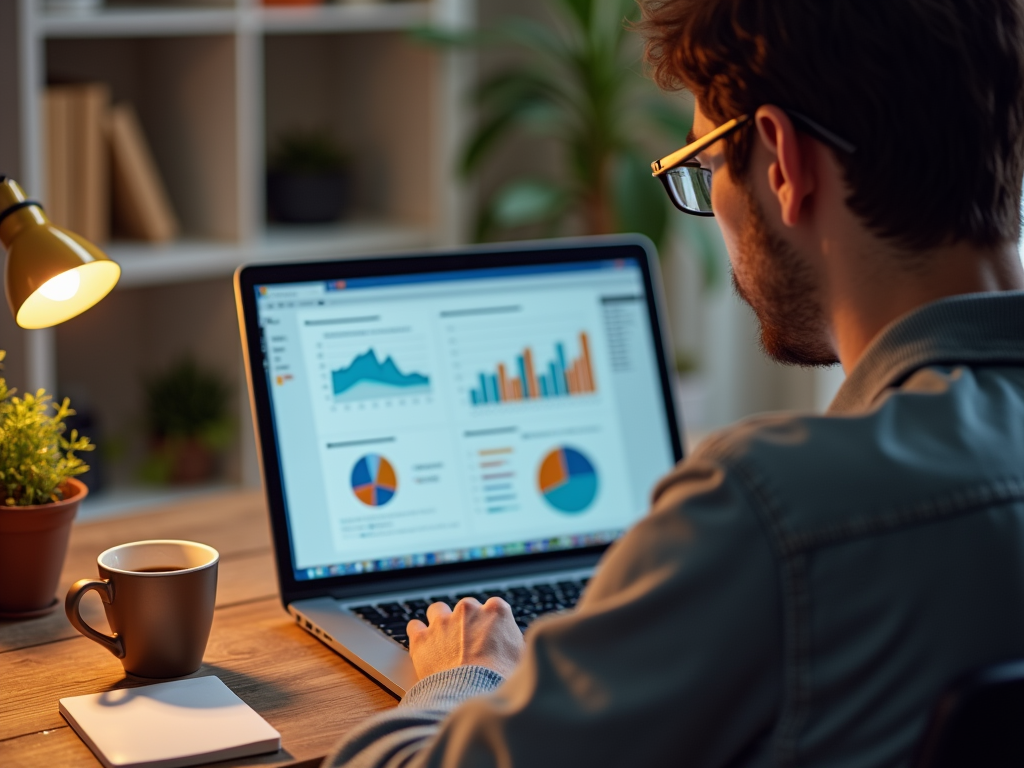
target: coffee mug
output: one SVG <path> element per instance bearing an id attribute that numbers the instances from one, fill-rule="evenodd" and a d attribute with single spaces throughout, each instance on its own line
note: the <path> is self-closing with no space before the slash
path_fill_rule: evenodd
<path id="1" fill-rule="evenodd" d="M 124 544 L 104 551 L 96 558 L 100 579 L 80 579 L 69 589 L 64 609 L 71 624 L 86 637 L 98 643 L 120 659 L 126 672 L 140 677 L 167 678 L 185 676 L 199 669 L 210 633 L 215 603 L 219 553 L 208 545 L 180 540 L 151 540 Z M 90 589 L 99 592 L 113 636 L 104 634 L 85 623 L 80 614 L 80 601 Z"/>

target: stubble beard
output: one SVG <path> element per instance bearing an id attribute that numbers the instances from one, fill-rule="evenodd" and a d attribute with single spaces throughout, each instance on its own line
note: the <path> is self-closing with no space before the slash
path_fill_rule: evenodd
<path id="1" fill-rule="evenodd" d="M 737 240 L 738 256 L 732 269 L 732 281 L 737 294 L 751 307 L 760 325 L 760 345 L 767 356 L 780 363 L 808 367 L 827 367 L 839 362 L 829 341 L 828 328 L 812 270 L 788 244 L 771 231 L 760 207 L 749 190 L 744 189 L 747 211 L 744 227 Z"/>

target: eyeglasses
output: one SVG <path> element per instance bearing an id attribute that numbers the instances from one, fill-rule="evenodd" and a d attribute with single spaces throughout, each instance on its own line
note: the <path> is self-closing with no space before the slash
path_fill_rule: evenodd
<path id="1" fill-rule="evenodd" d="M 696 141 L 651 164 L 653 176 L 660 179 L 675 207 L 686 213 L 699 216 L 714 216 L 711 200 L 712 171 L 701 166 L 695 157 L 716 142 L 732 134 L 752 120 L 753 115 L 747 114 L 727 121 Z M 833 148 L 852 155 L 857 150 L 854 145 L 807 117 L 792 110 L 784 110 L 795 126 Z"/>

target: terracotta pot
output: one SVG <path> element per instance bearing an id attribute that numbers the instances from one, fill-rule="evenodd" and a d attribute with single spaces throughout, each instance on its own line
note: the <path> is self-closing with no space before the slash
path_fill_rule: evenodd
<path id="1" fill-rule="evenodd" d="M 331 171 L 316 173 L 277 171 L 270 171 L 267 176 L 267 201 L 270 212 L 278 221 L 285 223 L 304 224 L 327 223 L 337 221 L 345 215 L 349 196 L 349 175 L 343 171 Z"/>
<path id="2" fill-rule="evenodd" d="M 173 438 L 157 438 L 152 441 L 152 451 L 161 461 L 166 463 L 166 475 L 160 478 L 161 481 L 177 485 L 191 485 L 209 482 L 216 475 L 218 457 L 214 451 L 197 437 L 175 437 Z"/>
<path id="3" fill-rule="evenodd" d="M 206 444 L 196 438 L 189 438 L 177 445 L 177 452 L 175 456 L 170 479 L 173 484 L 197 484 L 207 482 L 213 477 L 216 471 L 216 455 Z"/>
<path id="4" fill-rule="evenodd" d="M 89 492 L 86 486 L 78 479 L 70 479 L 66 485 L 65 498 L 61 501 L 47 504 L 15 507 L 0 506 L 0 619 L 26 618 L 44 615 L 55 609 L 60 604 L 55 594 L 64 563 L 72 523 L 81 502 Z"/>

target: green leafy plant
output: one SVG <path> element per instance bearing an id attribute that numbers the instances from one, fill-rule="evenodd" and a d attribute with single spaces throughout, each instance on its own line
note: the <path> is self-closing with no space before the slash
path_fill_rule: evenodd
<path id="1" fill-rule="evenodd" d="M 204 369 L 191 358 L 183 358 L 160 375 L 145 381 L 146 418 L 149 434 L 152 440 L 152 451 L 141 469 L 142 480 L 160 484 L 174 480 L 182 471 L 180 462 L 197 451 L 208 455 L 201 463 L 212 469 L 210 454 L 226 447 L 231 440 L 233 423 L 228 414 L 230 390 L 215 373 Z"/>
<path id="2" fill-rule="evenodd" d="M 65 420 L 74 413 L 66 397 L 59 406 L 52 405 L 51 398 L 41 389 L 35 393 L 17 397 L 14 389 L 8 389 L 5 379 L 0 378 L 0 506 L 24 506 L 50 503 L 63 500 L 67 480 L 87 472 L 89 468 L 76 453 L 91 451 L 94 447 L 87 438 L 72 430 L 67 436 Z M 0 349 L 0 362 L 7 354 Z"/>
<path id="3" fill-rule="evenodd" d="M 457 34 L 431 28 L 418 31 L 419 39 L 438 45 L 504 47 L 518 51 L 515 61 L 483 81 L 471 95 L 479 113 L 479 122 L 464 148 L 460 169 L 467 177 L 476 174 L 499 146 L 523 132 L 555 141 L 561 160 L 544 176 L 519 176 L 505 180 L 484 203 L 478 218 L 477 237 L 484 240 L 518 227 L 535 226 L 545 235 L 563 234 L 579 220 L 588 234 L 624 231 L 642 232 L 660 246 L 666 234 L 669 203 L 659 183 L 650 176 L 651 151 L 641 138 L 660 134 L 672 149 L 684 142 L 693 118 L 659 92 L 641 71 L 637 41 L 629 33 L 629 24 L 638 17 L 636 0 L 555 0 L 549 4 L 553 18 L 551 25 L 515 16 L 479 33 Z"/>
<path id="4" fill-rule="evenodd" d="M 229 389 L 216 374 L 202 368 L 191 358 L 184 358 L 161 375 L 148 380 L 145 385 L 147 417 L 150 434 L 157 438 L 170 438 L 177 437 L 198 438 L 211 447 L 223 447 L 226 427 L 231 428 L 227 412 Z"/>
<path id="5" fill-rule="evenodd" d="M 284 135 L 280 138 L 274 151 L 270 156 L 268 165 L 271 170 L 275 171 L 305 174 L 330 173 L 342 170 L 348 166 L 348 158 L 331 135 L 325 131 L 314 131 L 304 132 L 298 131 Z"/>

